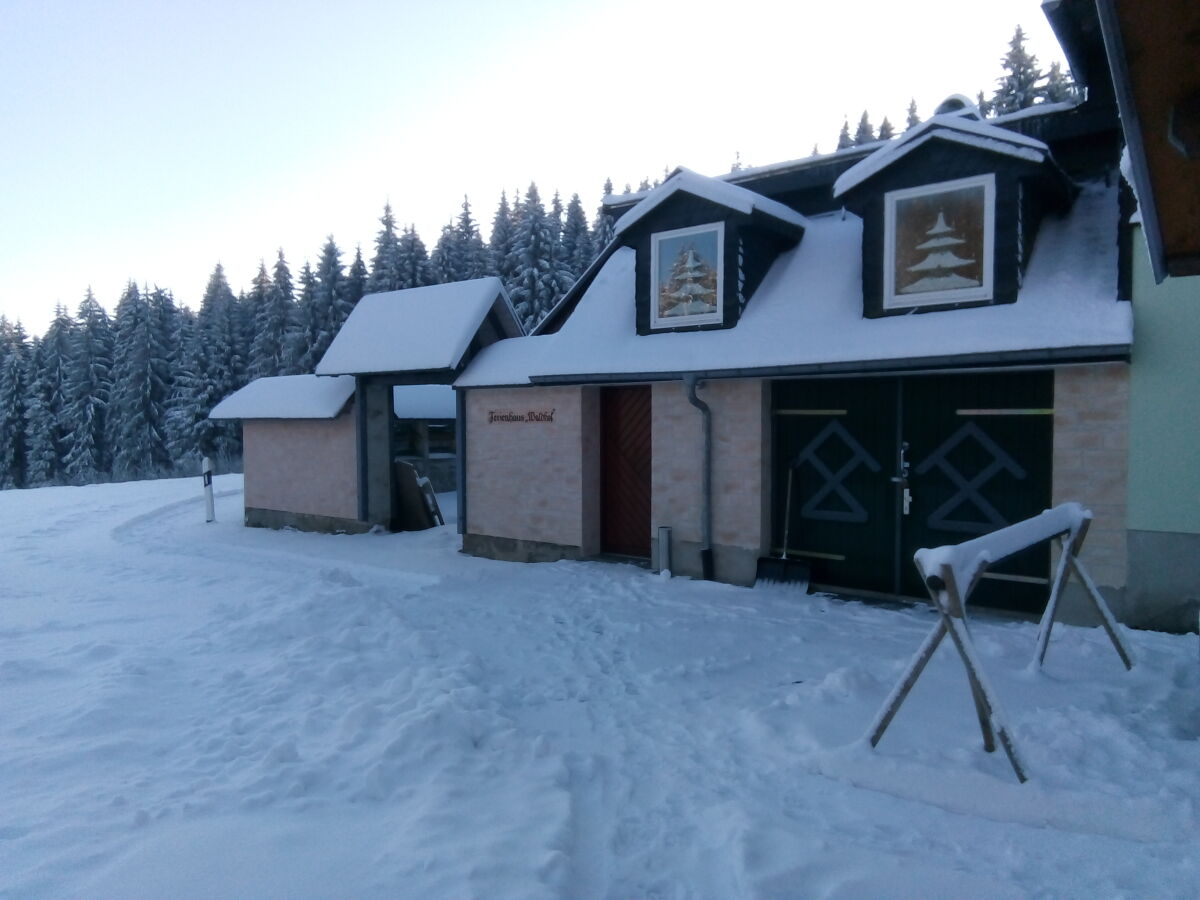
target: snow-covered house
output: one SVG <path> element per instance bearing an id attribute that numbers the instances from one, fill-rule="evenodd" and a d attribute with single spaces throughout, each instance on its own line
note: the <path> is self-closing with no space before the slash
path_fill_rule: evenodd
<path id="1" fill-rule="evenodd" d="M 1080 500 L 1097 513 L 1084 556 L 1119 608 L 1127 577 L 1125 522 L 1129 363 L 1133 334 L 1127 283 L 1128 229 L 1122 225 L 1118 122 L 1110 105 L 1057 105 L 984 121 L 963 98 L 950 98 L 933 118 L 888 143 L 711 178 L 680 169 L 653 191 L 609 200 L 617 237 L 532 336 L 494 343 L 457 379 L 466 443 L 461 447 L 459 523 L 465 552 L 505 559 L 542 560 L 612 555 L 737 583 L 752 583 L 760 558 L 786 553 L 810 563 L 814 585 L 865 595 L 924 595 L 911 560 L 916 548 L 958 542 L 1038 512 L 1063 499 Z M 1044 603 L 1050 560 L 1043 546 L 988 573 L 977 600 L 1023 610 Z"/>

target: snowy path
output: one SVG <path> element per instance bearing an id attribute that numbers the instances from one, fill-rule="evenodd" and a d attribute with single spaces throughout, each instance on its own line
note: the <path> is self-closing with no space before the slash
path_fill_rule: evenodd
<path id="1" fill-rule="evenodd" d="M 667 579 L 631 567 L 596 564 L 512 565 L 461 556 L 451 527 L 413 535 L 322 536 L 241 528 L 239 478 L 219 477 L 218 524 L 206 526 L 192 480 L 0 493 L 0 810 L 0 897 L 460 897 L 678 898 L 920 896 L 1193 896 L 1200 887 L 1200 696 L 1195 637 L 1134 633 L 1140 667 L 1126 675 L 1102 634 L 1072 627 L 1056 631 L 1044 674 L 1028 672 L 1035 628 L 1020 623 L 976 622 L 976 640 L 1034 777 L 1018 786 L 1002 756 L 982 753 L 960 666 L 943 647 L 876 753 L 859 742 L 866 725 L 932 621 L 927 610 L 890 611 L 818 597 Z"/>

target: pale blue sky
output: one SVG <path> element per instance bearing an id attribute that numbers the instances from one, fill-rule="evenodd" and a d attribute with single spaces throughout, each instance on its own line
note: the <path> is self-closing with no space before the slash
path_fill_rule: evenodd
<path id="1" fill-rule="evenodd" d="M 0 312 L 40 334 L 60 300 L 74 311 L 89 284 L 110 313 L 127 279 L 169 287 L 180 302 L 196 307 L 212 265 L 222 260 L 236 291 L 282 246 L 295 273 L 332 232 L 349 262 L 358 243 L 369 260 L 382 206 L 389 196 L 400 222 L 414 222 L 430 248 L 467 193 L 486 230 L 502 189 L 512 192 L 536 179 L 544 199 L 579 192 L 591 215 L 606 176 L 619 188 L 680 164 L 709 175 L 727 171 L 737 152 L 747 164 L 764 164 L 831 150 L 844 116 L 854 125 L 865 106 L 876 126 L 884 115 L 901 124 L 911 95 L 924 116 L 948 93 L 991 90 L 1014 25 L 1022 23 L 1043 66 L 1062 58 L 1036 0 L 1002 0 L 977 6 L 956 0 L 915 0 L 911 3 L 705 2 L 510 0 L 503 2 L 360 0 L 313 2 L 142 0 L 50 3 L 0 0 L 0 172 L 4 178 L 0 206 Z"/>

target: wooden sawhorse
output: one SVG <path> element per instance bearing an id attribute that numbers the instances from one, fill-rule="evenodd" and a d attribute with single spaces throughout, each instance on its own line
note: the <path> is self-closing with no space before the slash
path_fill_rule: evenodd
<path id="1" fill-rule="evenodd" d="M 1027 773 L 976 654 L 965 615 L 965 604 L 987 568 L 1041 541 L 1060 539 L 1061 553 L 1038 635 L 1034 662 L 1040 667 L 1045 656 L 1061 593 L 1070 571 L 1074 571 L 1100 617 L 1103 626 L 1127 670 L 1132 668 L 1134 659 L 1103 596 L 1078 559 L 1093 515 L 1077 503 L 1064 503 L 1031 518 L 961 544 L 918 550 L 913 559 L 940 617 L 872 722 L 868 735 L 871 746 L 875 747 L 944 637 L 949 634 L 966 670 L 986 751 L 993 752 L 998 738 L 1020 782 L 1027 781 Z"/>

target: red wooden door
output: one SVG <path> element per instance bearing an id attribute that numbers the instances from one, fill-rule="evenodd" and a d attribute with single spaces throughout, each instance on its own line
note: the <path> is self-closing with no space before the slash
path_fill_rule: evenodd
<path id="1" fill-rule="evenodd" d="M 603 552 L 649 558 L 651 546 L 650 524 L 651 456 L 651 391 L 649 386 L 603 388 L 601 396 L 601 548 Z"/>

